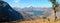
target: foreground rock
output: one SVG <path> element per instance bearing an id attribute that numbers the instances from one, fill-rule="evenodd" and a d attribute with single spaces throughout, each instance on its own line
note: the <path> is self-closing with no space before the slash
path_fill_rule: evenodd
<path id="1" fill-rule="evenodd" d="M 12 8 L 9 4 L 3 1 L 0 1 L 0 22 L 8 22 L 13 21 L 17 21 L 21 19 L 23 19 L 23 18 L 22 14 L 18 12 L 13 9 Z"/>

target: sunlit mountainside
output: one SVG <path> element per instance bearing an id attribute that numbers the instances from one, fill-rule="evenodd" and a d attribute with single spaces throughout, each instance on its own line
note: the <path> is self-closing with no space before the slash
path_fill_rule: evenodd
<path id="1" fill-rule="evenodd" d="M 22 13 L 23 17 L 24 15 L 25 20 L 26 18 L 30 20 L 39 19 L 41 18 L 39 17 L 46 17 L 50 16 L 53 12 L 54 11 L 50 8 L 46 8 L 34 7 L 30 6 L 32 7 L 26 7 L 21 9 L 19 8 L 13 8 L 16 10 L 21 13 Z"/>
<path id="2" fill-rule="evenodd" d="M 20 8 L 13 8 L 16 9 L 18 12 L 21 12 L 25 20 L 26 20 L 18 23 L 59 23 L 60 19 L 57 20 L 56 22 L 54 22 L 54 19 L 55 17 L 54 17 L 54 13 L 53 11 L 52 8 L 40 8 L 40 7 L 38 8 L 37 7 L 26 7 L 21 9 Z M 34 15 L 35 11 L 37 11 L 37 15 Z M 42 15 L 40 13 L 38 13 L 38 11 L 44 12 L 42 13 Z M 46 19 L 43 19 L 43 17 L 47 17 Z M 50 19 L 50 21 L 47 20 Z M 39 16 L 38 14 L 40 14 Z M 59 15 L 56 15 L 59 16 Z M 58 14 L 58 13 L 57 14 Z M 59 20 L 59 21 L 58 21 Z"/>

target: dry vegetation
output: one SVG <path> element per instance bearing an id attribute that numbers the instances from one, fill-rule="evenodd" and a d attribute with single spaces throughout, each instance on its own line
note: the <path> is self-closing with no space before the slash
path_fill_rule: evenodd
<path id="1" fill-rule="evenodd" d="M 28 21 L 22 21 L 18 23 L 59 23 L 60 23 L 60 19 L 58 19 L 54 22 L 54 15 L 53 13 L 50 17 L 50 19 L 45 18 L 47 19 L 40 19 Z"/>
<path id="2" fill-rule="evenodd" d="M 56 21 L 55 22 L 51 20 L 49 21 L 46 19 L 40 19 L 42 20 L 38 20 L 26 21 L 18 22 L 21 23 L 60 23 L 60 20 Z"/>
<path id="3" fill-rule="evenodd" d="M 13 22 L 9 22 L 10 23 L 60 23 L 60 20 L 56 21 L 55 22 L 51 20 L 49 22 L 48 19 L 39 19 L 37 20 L 25 21 Z M 4 23 L 8 23 L 8 22 L 4 22 Z"/>

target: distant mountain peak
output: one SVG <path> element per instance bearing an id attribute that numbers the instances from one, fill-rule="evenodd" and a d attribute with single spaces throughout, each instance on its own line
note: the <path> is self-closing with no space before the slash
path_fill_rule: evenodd
<path id="1" fill-rule="evenodd" d="M 27 6 L 27 8 L 32 8 L 34 6 Z"/>

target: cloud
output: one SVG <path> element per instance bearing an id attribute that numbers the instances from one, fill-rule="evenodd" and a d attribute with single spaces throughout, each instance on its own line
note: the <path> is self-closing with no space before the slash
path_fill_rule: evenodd
<path id="1" fill-rule="evenodd" d="M 13 2 L 17 3 L 18 2 L 21 0 L 13 0 Z"/>

